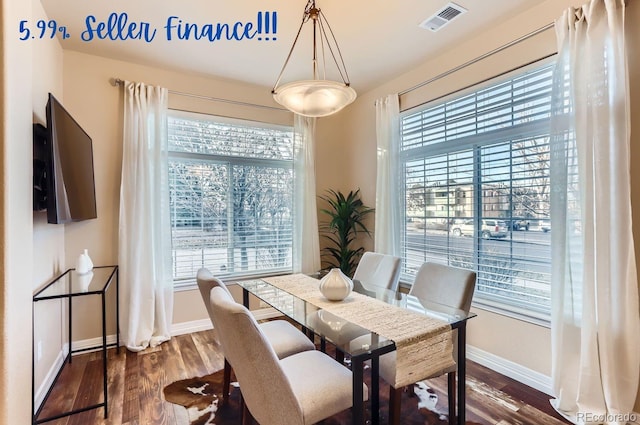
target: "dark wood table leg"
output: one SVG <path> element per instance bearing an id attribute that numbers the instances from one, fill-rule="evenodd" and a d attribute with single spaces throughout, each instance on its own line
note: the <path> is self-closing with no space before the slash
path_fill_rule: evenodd
<path id="1" fill-rule="evenodd" d="M 245 288 L 243 288 L 243 305 L 247 308 L 249 308 L 249 291 Z"/>
<path id="2" fill-rule="evenodd" d="M 226 358 L 224 360 L 223 383 L 223 403 L 226 403 L 228 400 L 230 392 L 231 374 L 232 369 Z"/>
<path id="3" fill-rule="evenodd" d="M 466 420 L 466 402 L 465 398 L 466 390 L 466 322 L 464 321 L 458 329 L 458 357 L 457 361 L 458 375 L 458 381 L 457 385 L 458 395 L 458 424 L 464 425 Z"/>
<path id="4" fill-rule="evenodd" d="M 380 407 L 379 396 L 379 356 L 374 355 L 371 360 L 371 385 L 369 397 L 371 401 L 371 421 L 372 425 L 378 425 L 380 421 L 379 418 Z"/>
<path id="5" fill-rule="evenodd" d="M 364 418 L 364 405 L 363 382 L 363 359 L 359 357 L 353 357 L 352 362 L 353 397 L 352 406 L 352 423 L 355 425 L 362 425 L 365 423 Z"/>

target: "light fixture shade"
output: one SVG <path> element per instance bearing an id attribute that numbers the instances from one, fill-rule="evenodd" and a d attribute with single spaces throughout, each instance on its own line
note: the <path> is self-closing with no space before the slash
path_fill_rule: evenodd
<path id="1" fill-rule="evenodd" d="M 322 117 L 330 115 L 339 111 L 354 101 L 357 96 L 355 90 L 346 84 L 328 80 L 303 80 L 301 81 L 296 81 L 280 86 L 273 94 L 275 101 L 295 113 L 309 117 Z"/>

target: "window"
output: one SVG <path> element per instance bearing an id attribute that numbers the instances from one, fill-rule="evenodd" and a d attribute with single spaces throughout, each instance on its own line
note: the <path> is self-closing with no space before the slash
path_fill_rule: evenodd
<path id="1" fill-rule="evenodd" d="M 293 128 L 204 115 L 173 111 L 168 120 L 170 205 L 172 232 L 173 275 L 176 286 L 192 284 L 198 268 L 206 267 L 223 278 L 292 272 L 293 206 Z"/>
<path id="2" fill-rule="evenodd" d="M 526 71 L 452 99 L 402 114 L 401 125 L 400 166 L 402 175 L 404 219 L 401 251 L 403 258 L 402 280 L 412 282 L 422 262 L 431 261 L 474 270 L 479 274 L 474 301 L 483 305 L 537 319 L 547 320 L 550 312 L 550 241 L 549 126 L 553 64 L 546 64 Z"/>

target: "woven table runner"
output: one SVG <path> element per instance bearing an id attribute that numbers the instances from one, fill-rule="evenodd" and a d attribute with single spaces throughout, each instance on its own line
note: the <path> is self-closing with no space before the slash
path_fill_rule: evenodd
<path id="1" fill-rule="evenodd" d="M 399 388 L 419 381 L 439 373 L 455 364 L 452 353 L 453 342 L 451 326 L 443 321 L 420 314 L 358 293 L 352 292 L 345 300 L 336 302 L 327 300 L 319 291 L 319 281 L 303 274 L 270 277 L 261 279 L 270 284 L 356 325 L 360 326 L 394 342 L 396 346 L 396 381 L 394 387 Z"/>

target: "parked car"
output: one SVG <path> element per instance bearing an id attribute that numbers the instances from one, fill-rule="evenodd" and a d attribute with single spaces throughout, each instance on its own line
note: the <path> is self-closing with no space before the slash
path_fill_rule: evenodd
<path id="1" fill-rule="evenodd" d="M 492 219 L 483 219 L 481 222 L 481 237 L 486 239 L 491 238 L 503 238 L 507 236 L 508 229 L 504 221 Z M 461 236 L 465 235 L 470 236 L 475 236 L 475 225 L 474 220 L 467 220 L 461 223 L 454 223 L 451 227 L 451 233 L 456 236 Z"/>
<path id="2" fill-rule="evenodd" d="M 550 221 L 546 220 L 541 220 L 539 223 L 540 230 L 541 230 L 544 232 L 549 232 L 551 229 L 550 225 Z"/>
<path id="3" fill-rule="evenodd" d="M 515 231 L 524 230 L 528 231 L 530 227 L 530 223 L 529 220 L 523 219 L 514 219 L 509 222 L 510 224 L 510 228 Z"/>

